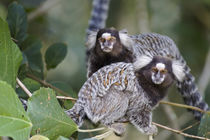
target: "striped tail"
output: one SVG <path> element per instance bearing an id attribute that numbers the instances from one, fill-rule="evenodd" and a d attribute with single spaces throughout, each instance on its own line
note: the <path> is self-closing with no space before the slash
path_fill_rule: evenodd
<path id="1" fill-rule="evenodd" d="M 205 111 L 209 110 L 209 106 L 208 105 L 203 99 L 198 90 L 198 88 L 195 83 L 195 79 L 193 75 L 190 73 L 190 69 L 186 64 L 185 68 L 186 72 L 186 76 L 183 82 L 177 82 L 178 88 L 178 89 L 182 95 L 183 98 L 185 103 L 186 104 L 188 105 L 197 107 Z M 201 120 L 203 113 L 201 113 L 201 112 L 189 109 L 193 114 L 196 120 Z M 183 63 L 187 63 L 183 60 L 182 58 Z"/>
<path id="2" fill-rule="evenodd" d="M 95 31 L 99 29 L 104 28 L 106 24 L 106 20 L 108 15 L 109 6 L 110 0 L 93 0 L 93 8 L 91 13 L 91 17 L 89 21 L 89 26 L 87 30 L 87 34 L 90 31 Z"/>

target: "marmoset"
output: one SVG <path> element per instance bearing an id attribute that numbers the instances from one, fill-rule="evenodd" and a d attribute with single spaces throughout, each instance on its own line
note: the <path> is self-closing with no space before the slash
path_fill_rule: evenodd
<path id="1" fill-rule="evenodd" d="M 129 122 L 135 126 L 138 130 L 145 134 L 149 135 L 157 133 L 157 127 L 151 124 L 152 120 L 152 111 L 158 103 L 166 94 L 167 90 L 172 84 L 175 79 L 182 82 L 185 75 L 184 70 L 184 66 L 179 61 L 175 61 L 161 56 L 156 56 L 152 57 L 144 55 L 137 59 L 134 63 L 130 63 L 120 62 L 111 64 L 103 67 L 93 74 L 84 84 L 80 90 L 78 95 L 78 99 L 73 108 L 65 112 L 75 121 L 78 126 L 81 126 L 86 115 L 93 123 L 100 123 L 114 130 L 115 134 L 122 135 L 126 129 L 122 126 L 122 122 Z"/>
<path id="2" fill-rule="evenodd" d="M 88 78 L 95 72 L 102 67 L 116 62 L 128 62 L 132 63 L 142 55 L 147 55 L 151 57 L 157 56 L 161 56 L 166 57 L 173 60 L 178 61 L 184 66 L 185 72 L 184 70 L 185 76 L 182 81 L 176 81 L 178 89 L 181 93 L 185 103 L 192 106 L 198 107 L 205 111 L 209 109 L 208 104 L 203 100 L 201 95 L 199 94 L 198 89 L 194 82 L 195 78 L 193 76 L 190 72 L 190 69 L 181 55 L 173 40 L 166 36 L 154 33 L 142 34 L 136 36 L 127 34 L 127 32 L 123 31 L 118 31 L 112 28 L 111 29 L 100 29 L 99 31 L 89 34 L 86 45 L 87 45 L 87 49 L 88 53 L 87 52 L 88 64 Z M 200 120 L 203 114 L 200 112 L 191 109 L 196 119 Z"/>

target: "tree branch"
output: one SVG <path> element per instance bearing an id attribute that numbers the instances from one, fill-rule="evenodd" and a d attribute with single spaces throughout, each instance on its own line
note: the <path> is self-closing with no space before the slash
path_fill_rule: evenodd
<path id="1" fill-rule="evenodd" d="M 68 96 L 68 93 L 67 93 L 62 90 L 58 88 L 43 80 L 42 80 L 31 74 L 26 74 L 26 76 L 38 82 L 44 86 L 47 87 L 49 87 L 62 94 L 63 95 Z"/>

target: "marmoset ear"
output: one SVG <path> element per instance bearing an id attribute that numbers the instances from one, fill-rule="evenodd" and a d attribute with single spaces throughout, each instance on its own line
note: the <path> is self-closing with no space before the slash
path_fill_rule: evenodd
<path id="1" fill-rule="evenodd" d="M 85 44 L 88 50 L 89 50 L 95 46 L 97 34 L 98 31 L 88 31 L 87 40 Z"/>
<path id="2" fill-rule="evenodd" d="M 175 76 L 178 80 L 178 81 L 182 82 L 184 80 L 185 76 L 184 67 L 182 63 L 178 61 L 172 61 L 172 71 Z"/>
<path id="3" fill-rule="evenodd" d="M 150 57 L 146 55 L 141 55 L 143 56 L 138 57 L 136 61 L 133 63 L 135 70 L 138 70 L 144 67 L 149 64 L 152 60 L 152 57 Z"/>
<path id="4" fill-rule="evenodd" d="M 134 42 L 130 36 L 129 35 L 127 31 L 127 30 L 124 29 L 124 30 L 119 31 L 119 37 L 122 45 L 124 46 L 129 50 L 133 51 L 133 48 Z"/>

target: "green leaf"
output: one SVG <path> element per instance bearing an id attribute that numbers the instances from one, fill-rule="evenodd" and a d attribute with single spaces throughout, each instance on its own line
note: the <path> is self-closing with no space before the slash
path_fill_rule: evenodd
<path id="1" fill-rule="evenodd" d="M 28 62 L 29 68 L 31 71 L 31 73 L 39 77 L 39 78 L 43 78 L 43 64 L 41 50 L 42 46 L 41 41 L 35 38 L 36 37 L 28 36 L 26 40 L 20 45 L 23 50 L 23 51 L 27 58 Z"/>
<path id="2" fill-rule="evenodd" d="M 0 18 L 0 80 L 6 81 L 6 82 L 10 84 L 14 87 L 15 87 L 17 72 L 22 60 L 22 56 L 20 51 L 16 44 L 12 41 L 10 36 L 9 29 L 7 23 Z"/>
<path id="3" fill-rule="evenodd" d="M 57 138 L 62 135 L 63 136 L 68 137 L 77 130 L 77 125 L 68 117 L 60 106 L 56 98 L 55 93 L 52 89 L 41 88 L 41 89 L 35 92 L 34 92 L 33 96 L 29 99 L 28 104 L 28 113 L 32 121 L 33 125 L 32 134 L 34 134 L 38 133 L 42 135 L 46 136 L 51 140 L 53 140 Z"/>
<path id="4" fill-rule="evenodd" d="M 33 80 L 29 78 L 25 78 L 22 82 L 29 90 L 29 91 L 33 92 L 39 89 L 40 89 L 41 85 L 41 84 L 36 81 Z M 27 99 L 25 98 L 28 98 L 28 95 L 23 91 L 21 87 L 18 87 L 16 90 L 17 94 L 18 92 L 19 97 Z"/>
<path id="5" fill-rule="evenodd" d="M 20 5 L 16 3 L 18 2 L 13 2 L 13 3 L 9 5 L 8 10 L 7 22 L 8 22 L 11 34 L 12 37 L 18 41 L 17 43 L 19 44 L 26 38 L 27 34 L 26 35 L 27 29 L 27 18 L 24 8 Z"/>
<path id="6" fill-rule="evenodd" d="M 210 114 L 208 113 L 206 114 L 204 114 L 201 120 L 201 122 L 198 129 L 198 135 L 203 137 L 210 138 Z"/>
<path id="7" fill-rule="evenodd" d="M 17 96 L 12 87 L 5 82 L 1 81 L 0 82 L 0 136 L 8 136 L 12 137 L 15 140 L 28 140 L 30 133 L 32 125 L 30 120 L 25 111 L 20 101 Z"/>
<path id="8" fill-rule="evenodd" d="M 47 49 L 47 50 L 45 54 L 45 61 L 47 65 L 47 68 L 48 70 L 56 67 L 65 57 L 67 53 L 67 46 L 65 44 L 61 43 L 56 43 L 52 45 Z"/>
<path id="9" fill-rule="evenodd" d="M 46 137 L 41 135 L 35 135 L 28 140 L 50 140 Z"/>

